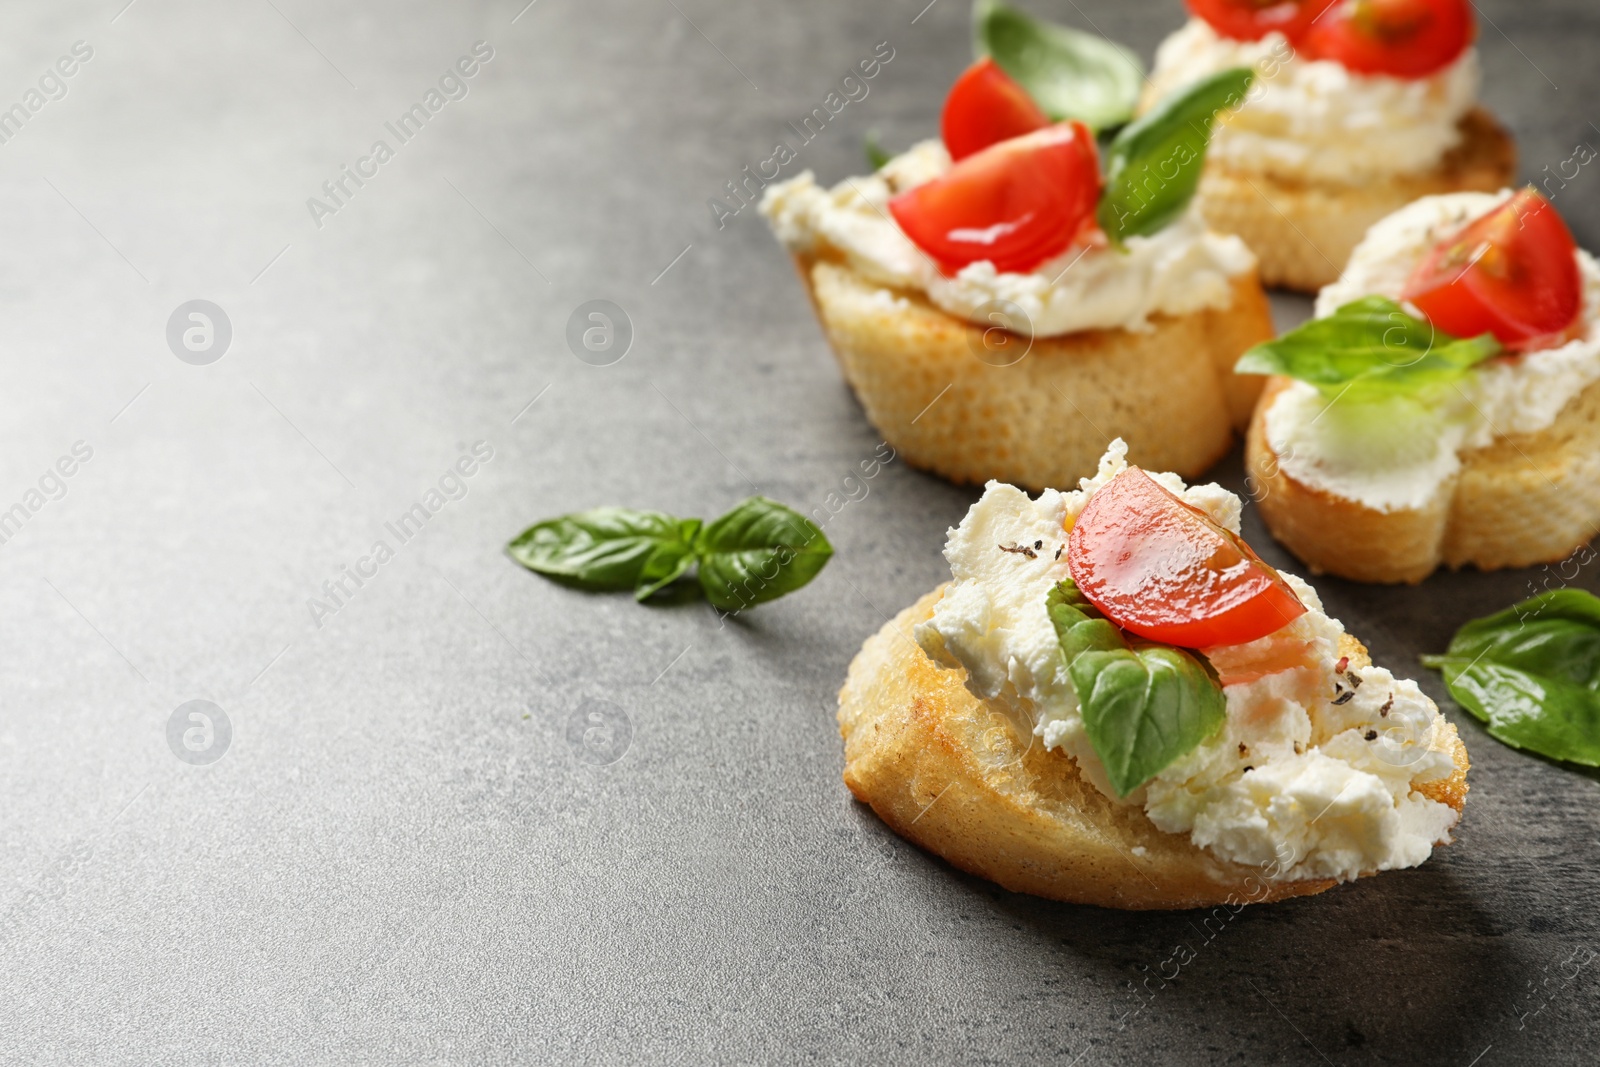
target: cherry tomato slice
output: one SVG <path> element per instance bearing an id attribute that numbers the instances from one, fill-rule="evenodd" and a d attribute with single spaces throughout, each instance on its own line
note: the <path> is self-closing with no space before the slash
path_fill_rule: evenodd
<path id="1" fill-rule="evenodd" d="M 1186 0 L 1186 5 L 1193 14 L 1206 22 L 1220 35 L 1239 40 L 1258 40 L 1273 30 L 1281 33 L 1296 42 L 1309 26 L 1334 0 Z"/>
<path id="2" fill-rule="evenodd" d="M 1317 19 L 1304 34 L 1301 50 L 1311 58 L 1335 60 L 1351 71 L 1413 79 L 1425 78 L 1450 64 L 1465 51 L 1475 37 L 1476 27 L 1469 0 L 1347 0 Z"/>
<path id="3" fill-rule="evenodd" d="M 1140 468 L 1127 468 L 1094 494 L 1069 533 L 1068 567 L 1081 592 L 1109 619 L 1125 629 L 1153 641 L 1191 648 L 1243 644 L 1275 633 L 1307 610 L 1280 575 L 1257 557 L 1243 541 L 1161 487 Z"/>
<path id="4" fill-rule="evenodd" d="M 1437 328 L 1461 338 L 1489 332 L 1509 347 L 1529 349 L 1561 337 L 1575 323 L 1582 306 L 1582 282 L 1575 255 L 1576 243 L 1560 215 L 1538 192 L 1526 188 L 1497 209 L 1467 225 L 1460 233 L 1442 242 L 1418 264 L 1401 295 L 1420 309 Z"/>
<path id="5" fill-rule="evenodd" d="M 1076 119 L 992 145 L 956 163 L 945 175 L 893 197 L 888 208 L 907 236 L 951 275 L 973 262 L 990 260 L 999 272 L 1026 272 L 1066 250 L 1092 217 L 1100 190 L 1099 160 L 1092 132 Z"/>
<path id="6" fill-rule="evenodd" d="M 990 57 L 984 57 L 973 64 L 956 80 L 947 97 L 941 120 L 941 134 L 952 160 L 960 160 L 993 144 L 1042 129 L 1050 124 L 1049 119 L 1021 86 Z"/>

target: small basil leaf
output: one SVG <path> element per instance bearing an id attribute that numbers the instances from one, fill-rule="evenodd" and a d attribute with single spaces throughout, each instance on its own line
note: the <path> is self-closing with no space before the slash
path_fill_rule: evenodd
<path id="1" fill-rule="evenodd" d="M 810 582 L 832 556 L 833 548 L 819 528 L 804 516 L 775 501 L 759 496 L 747 499 L 702 529 L 695 546 L 699 561 L 698 579 L 710 602 L 721 611 L 736 611 L 777 598 Z"/>
<path id="2" fill-rule="evenodd" d="M 876 130 L 868 132 L 863 141 L 863 147 L 867 160 L 874 171 L 879 170 L 893 158 L 892 154 L 885 150 L 880 143 L 878 134 Z"/>
<path id="3" fill-rule="evenodd" d="M 1424 657 L 1426 665 L 1440 669 L 1455 701 L 1485 724 L 1490 735 L 1513 747 L 1588 766 L 1600 766 L 1600 598 L 1581 590 L 1563 589 L 1542 594 L 1492 615 L 1468 623 L 1457 632 L 1445 655 Z"/>
<path id="4" fill-rule="evenodd" d="M 1080 654 L 1087 651 L 1106 651 L 1127 648 L 1127 643 L 1120 629 L 1108 621 L 1084 596 L 1073 581 L 1067 579 L 1054 587 L 1047 596 L 1046 607 L 1066 659 L 1069 664 Z"/>
<path id="5" fill-rule="evenodd" d="M 1291 332 L 1246 351 L 1234 368 L 1239 373 L 1286 375 L 1309 383 L 1326 393 L 1357 400 L 1416 393 L 1464 378 L 1471 368 L 1501 352 L 1501 344 L 1489 333 L 1470 339 L 1458 339 L 1407 313 L 1396 300 L 1370 295 L 1342 306 L 1329 316 L 1310 320 Z"/>
<path id="6" fill-rule="evenodd" d="M 1073 664 L 1069 675 L 1080 696 L 1086 732 L 1120 797 L 1138 788 L 1217 731 L 1224 723 L 1226 707 L 1222 690 L 1192 654 L 1174 647 L 1147 646 L 1112 652 L 1092 652 L 1081 655 Z"/>
<path id="7" fill-rule="evenodd" d="M 1137 55 L 1105 38 L 1034 19 L 996 0 L 980 0 L 974 6 L 974 53 L 979 57 L 988 56 L 1025 89 L 1042 110 L 1054 120 L 1078 119 L 1097 130 L 1122 125 L 1134 115 L 1145 74 Z"/>
<path id="8" fill-rule="evenodd" d="M 507 546 L 509 554 L 526 568 L 584 589 L 597 591 L 634 589 L 648 561 L 659 545 L 683 541 L 681 520 L 660 512 L 605 507 L 546 520 L 531 526 Z"/>
<path id="9" fill-rule="evenodd" d="M 1214 120 L 1219 113 L 1240 106 L 1254 77 L 1253 69 L 1243 67 L 1226 70 L 1200 80 L 1157 104 L 1154 108 L 1121 130 L 1107 149 L 1106 184 L 1097 209 L 1097 222 L 1114 242 L 1159 231 L 1184 214 L 1198 187 Z"/>
<path id="10" fill-rule="evenodd" d="M 1215 672 L 1203 658 L 1189 651 L 1130 638 L 1091 606 L 1070 579 L 1053 588 L 1046 602 L 1080 706 L 1088 738 L 1119 796 L 1126 796 L 1221 729 L 1226 715 L 1226 700 Z"/>
<path id="11" fill-rule="evenodd" d="M 694 543 L 702 523 L 699 519 L 680 521 L 678 539 L 659 543 L 647 559 L 639 575 L 635 589 L 636 600 L 642 602 L 680 578 L 694 565 L 696 558 Z"/>

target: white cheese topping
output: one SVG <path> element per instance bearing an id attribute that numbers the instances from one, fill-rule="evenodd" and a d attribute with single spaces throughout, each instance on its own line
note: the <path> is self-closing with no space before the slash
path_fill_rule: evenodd
<path id="1" fill-rule="evenodd" d="M 1238 238 L 1209 233 L 1194 210 L 1152 236 L 1130 238 L 1121 252 L 1102 245 L 1077 245 L 1028 273 L 998 272 L 988 260 L 971 264 L 949 277 L 901 231 L 886 209 L 890 197 L 945 173 L 951 162 L 941 142 L 927 140 L 891 161 L 874 175 L 847 179 L 829 190 L 818 185 L 810 171 L 767 188 L 759 209 L 789 251 L 840 254 L 859 275 L 885 287 L 924 293 L 933 304 L 957 317 L 989 324 L 981 309 L 995 300 L 1014 302 L 1029 318 L 1034 336 L 1049 336 L 1100 328 L 1146 329 L 1153 314 L 1176 316 L 1232 304 L 1232 278 L 1255 269 L 1255 257 Z"/>
<path id="2" fill-rule="evenodd" d="M 1328 398 L 1311 385 L 1297 381 L 1280 393 L 1265 414 L 1265 432 L 1282 470 L 1296 480 L 1380 511 L 1423 508 L 1433 501 L 1459 469 L 1462 450 L 1486 446 L 1498 436 L 1536 432 L 1551 425 L 1564 407 L 1600 377 L 1600 266 L 1581 249 L 1576 254 L 1584 289 L 1583 335 L 1562 346 L 1494 360 L 1475 369 L 1461 384 L 1423 402 L 1405 397 L 1375 404 Z M 1442 240 L 1511 197 L 1510 190 L 1496 194 L 1462 193 L 1422 198 L 1373 225 L 1354 253 L 1341 278 L 1318 294 L 1316 316 L 1330 316 L 1339 306 L 1371 294 L 1398 299 L 1417 263 Z"/>
<path id="3" fill-rule="evenodd" d="M 1432 169 L 1459 140 L 1458 123 L 1476 102 L 1480 76 L 1476 51 L 1470 48 L 1443 70 L 1421 80 L 1355 73 L 1332 60 L 1308 60 L 1298 56 L 1284 35 L 1274 32 L 1257 41 L 1239 41 L 1224 37 L 1196 17 L 1165 40 L 1156 53 L 1151 92 L 1161 98 L 1201 78 L 1238 66 L 1254 67 L 1258 73 L 1247 102 L 1214 134 L 1208 155 L 1230 168 L 1290 179 L 1356 184 Z"/>
<path id="4" fill-rule="evenodd" d="M 1420 864 L 1458 820 L 1455 810 L 1413 791 L 1416 784 L 1448 778 L 1454 766 L 1437 708 L 1416 686 L 1375 665 L 1352 671 L 1360 686 L 1337 672 L 1340 624 L 1323 613 L 1315 591 L 1293 575 L 1284 575 L 1309 610 L 1280 632 L 1247 645 L 1210 649 L 1205 654 L 1226 677 L 1241 676 L 1252 662 L 1281 670 L 1225 687 L 1226 721 L 1223 729 L 1120 802 L 1141 805 L 1159 830 L 1182 834 L 1222 859 L 1268 868 L 1279 859 L 1277 879 L 1352 878 L 1362 873 Z M 1072 756 L 1084 777 L 1112 799 L 1116 797 L 1089 740 L 1045 601 L 1050 588 L 1069 575 L 1067 560 L 1054 554 L 1092 494 L 1126 467 L 1126 446 L 1117 439 L 1102 460 L 1097 475 L 1069 493 L 1048 489 L 1035 500 L 1013 486 L 992 481 L 958 528 L 951 530 L 945 552 L 954 579 L 929 620 L 916 628 L 915 638 L 937 664 L 967 671 L 967 688 L 980 698 L 1001 700 L 1031 720 L 1042 743 Z M 1216 485 L 1188 486 L 1173 473 L 1150 474 L 1156 481 L 1233 532 L 1239 530 L 1240 500 Z M 1044 543 L 1036 558 L 1000 550 L 999 545 Z"/>

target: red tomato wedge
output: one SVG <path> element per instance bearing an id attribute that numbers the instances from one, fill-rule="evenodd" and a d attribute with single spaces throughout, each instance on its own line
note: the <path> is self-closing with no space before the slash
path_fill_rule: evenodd
<path id="1" fill-rule="evenodd" d="M 1015 81 L 990 57 L 984 57 L 970 66 L 953 85 L 945 102 L 941 123 L 942 138 L 953 160 L 960 160 L 996 143 L 1033 132 L 1050 125 L 1049 119 L 1022 87 Z"/>
<path id="2" fill-rule="evenodd" d="M 1469 0 L 1344 0 L 1308 27 L 1301 45 L 1309 58 L 1334 60 L 1354 72 L 1417 79 L 1427 77 L 1453 62 L 1472 42 L 1477 31 Z"/>
<path id="3" fill-rule="evenodd" d="M 1153 641 L 1190 648 L 1243 644 L 1274 633 L 1305 612 L 1305 607 L 1280 575 L 1257 557 L 1243 541 L 1161 487 L 1142 470 L 1129 467 L 1095 493 L 1069 533 L 1068 567 L 1081 592 L 1109 619 L 1126 630 Z"/>
<path id="4" fill-rule="evenodd" d="M 1101 187 L 1098 156 L 1092 132 L 1076 119 L 992 145 L 956 163 L 945 175 L 897 195 L 889 201 L 889 210 L 907 236 L 951 275 L 973 262 L 990 260 L 999 272 L 1026 272 L 1066 250 L 1093 215 Z"/>
<path id="5" fill-rule="evenodd" d="M 1461 232 L 1438 245 L 1414 270 L 1401 296 L 1419 308 L 1438 329 L 1462 338 L 1489 332 L 1507 346 L 1526 350 L 1561 340 L 1578 318 L 1582 304 L 1582 282 L 1576 259 L 1576 242 L 1558 212 L 1538 192 L 1527 188 L 1490 213 L 1470 223 Z"/>
<path id="6" fill-rule="evenodd" d="M 1239 40 L 1258 40 L 1273 30 L 1281 33 L 1296 42 L 1309 26 L 1334 0 L 1186 0 L 1186 5 L 1193 14 L 1206 22 L 1220 35 Z"/>

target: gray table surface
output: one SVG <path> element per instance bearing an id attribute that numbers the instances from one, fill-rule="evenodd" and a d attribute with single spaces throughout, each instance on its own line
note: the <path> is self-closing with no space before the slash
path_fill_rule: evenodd
<path id="1" fill-rule="evenodd" d="M 723 626 L 703 604 L 641 609 L 628 596 L 583 596 L 520 571 L 500 550 L 529 521 L 608 502 L 712 516 L 755 489 L 808 509 L 822 504 L 878 442 L 837 373 L 787 261 L 749 209 L 718 230 L 705 203 L 885 40 L 895 59 L 797 160 L 830 181 L 858 171 L 868 128 L 896 147 L 933 133 L 945 88 L 969 57 L 965 1 L 828 2 L 287 0 L 31 2 L 0 10 L 0 105 L 45 87 L 0 156 L 7 238 L 0 250 L 0 509 L 38 504 L 0 550 L 0 1061 L 22 1063 L 592 1062 L 1577 1063 L 1596 1060 L 1596 894 L 1600 823 L 1592 778 L 1503 748 L 1451 705 L 1476 764 L 1460 840 L 1424 865 L 1301 901 L 1247 910 L 1210 940 L 1186 914 L 1129 915 L 1020 897 L 956 872 L 891 835 L 843 789 L 832 697 L 860 640 L 944 575 L 940 545 L 975 495 L 893 463 L 827 525 L 838 556 L 809 589 Z M 1486 99 L 1519 133 L 1527 176 L 1596 141 L 1600 13 L 1589 0 L 1482 0 Z M 1440 575 L 1415 591 L 1320 583 L 1332 612 L 1443 703 L 1442 686 L 1415 663 L 1465 619 L 1517 600 L 1538 574 Z M 1035 9 L 1150 50 L 1180 19 L 1178 2 L 1040 1 Z M 577 360 L 563 338 L 574 308 L 596 298 L 621 305 L 635 332 L 627 357 L 606 367 Z M 174 358 L 167 320 L 194 298 L 221 306 L 233 331 L 223 358 L 202 366 Z M 167 736 L 175 708 L 197 698 L 223 708 L 232 734 L 209 765 L 180 761 Z M 386 130 L 481 40 L 494 51 L 412 138 Z M 1599 180 L 1588 167 L 1558 199 L 1582 244 L 1600 248 Z M 394 154 L 324 214 L 306 204 L 382 138 Z M 310 603 L 382 539 L 394 556 L 326 613 Z M 620 758 L 606 765 L 570 736 L 592 711 L 610 717 Z M 455 496 L 403 544 L 387 528 L 441 481 Z M 1174 983 L 1141 987 L 1182 942 L 1197 955 Z M 475 441 L 493 457 L 460 482 L 445 477 Z M 80 40 L 93 54 L 59 82 L 46 75 Z M 93 455 L 59 482 L 47 473 L 77 445 Z M 1248 531 L 1274 562 L 1285 562 L 1250 514 Z M 1217 477 L 1240 487 L 1237 457 Z"/>

